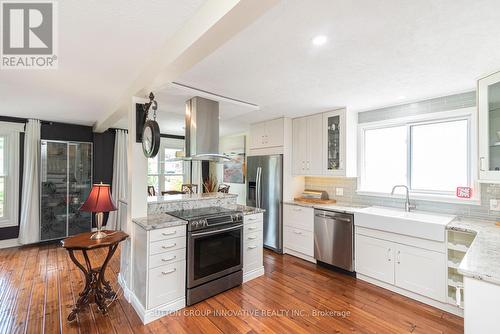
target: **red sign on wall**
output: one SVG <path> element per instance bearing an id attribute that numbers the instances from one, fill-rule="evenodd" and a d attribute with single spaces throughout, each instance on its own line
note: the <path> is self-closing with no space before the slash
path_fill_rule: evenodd
<path id="1" fill-rule="evenodd" d="M 472 197 L 472 188 L 470 187 L 457 187 L 456 192 L 456 196 L 459 198 L 466 198 L 468 199 Z"/>

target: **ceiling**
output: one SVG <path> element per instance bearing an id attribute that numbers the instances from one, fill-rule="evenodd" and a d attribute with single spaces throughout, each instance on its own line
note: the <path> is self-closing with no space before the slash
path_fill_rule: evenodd
<path id="1" fill-rule="evenodd" d="M 55 70 L 21 71 L 23 70 L 0 71 L 0 115 L 23 117 L 91 125 L 95 122 L 113 107 L 150 59 L 152 54 L 201 6 L 204 0 L 150 0 L 146 1 L 130 0 L 108 0 L 104 1 L 88 0 L 66 0 L 58 2 L 59 24 L 58 34 L 59 42 L 59 68 Z"/>
<path id="2" fill-rule="evenodd" d="M 250 123 L 282 116 L 295 116 L 311 114 L 345 106 L 351 111 L 363 111 L 379 107 L 472 90 L 478 77 L 500 69 L 500 21 L 498 17 L 500 2 L 496 0 L 467 1 L 463 0 L 380 0 L 287 0 L 281 2 L 224 45 L 175 80 L 189 86 L 258 105 L 261 110 L 221 101 L 221 135 L 245 131 Z M 0 71 L 0 115 L 37 118 L 91 125 L 113 107 L 154 53 L 200 6 L 204 0 L 125 0 L 91 1 L 66 0 L 59 2 L 59 69 L 51 71 Z M 170 86 L 156 93 L 160 105 L 159 120 L 162 133 L 183 134 L 184 102 L 196 94 Z M 319 34 L 327 35 L 327 43 L 318 47 L 311 44 L 312 39 Z"/>
<path id="3" fill-rule="evenodd" d="M 500 69 L 500 21 L 497 14 L 500 9 L 500 2 L 495 0 L 472 1 L 458 0 L 387 0 L 383 1 L 359 0 L 289 0 L 283 1 L 266 13 L 245 30 L 181 76 L 177 82 L 257 104 L 261 110 L 232 118 L 233 127 L 229 132 L 238 132 L 246 124 L 275 117 L 305 115 L 345 106 L 351 111 L 361 111 L 474 89 L 478 77 Z M 327 43 L 319 47 L 313 46 L 311 40 L 320 33 L 328 37 Z"/>
<path id="4" fill-rule="evenodd" d="M 234 124 L 235 120 L 255 110 L 255 108 L 238 103 L 233 103 L 224 98 L 217 97 L 203 92 L 198 92 L 173 85 L 171 85 L 156 93 L 156 99 L 158 103 L 157 120 L 162 133 L 180 135 L 184 135 L 185 130 L 184 125 L 185 121 L 184 117 L 185 113 L 185 102 L 195 96 L 199 96 L 211 99 L 219 102 L 220 134 L 222 135 L 234 132 L 235 126 L 239 124 Z M 245 124 L 240 128 L 244 130 Z M 236 123 L 240 123 L 238 120 Z"/>

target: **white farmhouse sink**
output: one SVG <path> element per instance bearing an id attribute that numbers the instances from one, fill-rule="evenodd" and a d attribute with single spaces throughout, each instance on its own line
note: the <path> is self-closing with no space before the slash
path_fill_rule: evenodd
<path id="1" fill-rule="evenodd" d="M 398 209 L 378 207 L 367 207 L 369 208 L 360 209 L 355 212 L 354 224 L 357 226 L 406 235 L 414 237 L 444 242 L 445 240 L 445 226 L 452 221 L 456 216 L 445 215 L 423 212 L 407 212 Z"/>

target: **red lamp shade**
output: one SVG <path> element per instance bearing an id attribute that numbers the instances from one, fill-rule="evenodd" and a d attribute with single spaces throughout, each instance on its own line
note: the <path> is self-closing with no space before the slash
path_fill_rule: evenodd
<path id="1" fill-rule="evenodd" d="M 111 197 L 110 186 L 106 184 L 94 184 L 88 197 L 84 203 L 80 208 L 80 211 L 95 212 L 106 212 L 113 211 L 117 210 L 117 209 Z"/>

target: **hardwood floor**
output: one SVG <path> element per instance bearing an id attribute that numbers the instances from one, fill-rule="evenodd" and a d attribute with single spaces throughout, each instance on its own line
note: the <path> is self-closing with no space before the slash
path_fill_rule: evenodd
<path id="1" fill-rule="evenodd" d="M 0 250 L 0 333 L 198 333 L 427 333 L 463 333 L 463 322 L 461 318 L 353 278 L 326 270 L 315 265 L 290 256 L 282 256 L 266 251 L 264 255 L 266 275 L 174 314 L 162 318 L 144 327 L 131 306 L 122 296 L 112 305 L 108 317 L 98 313 L 94 306 L 79 314 L 76 321 L 69 323 L 66 319 L 82 286 L 83 276 L 58 244 L 41 245 Z M 107 277 L 117 292 L 118 287 L 116 279 L 119 268 L 119 256 L 118 251 L 108 267 Z M 91 261 L 106 256 L 102 248 L 93 252 Z"/>

